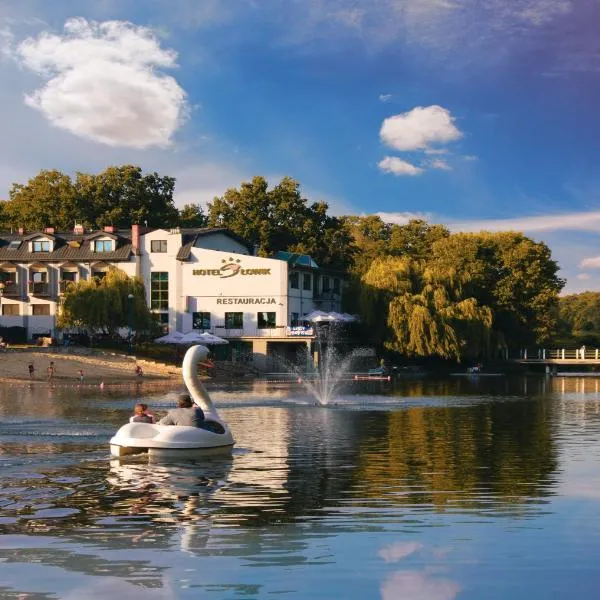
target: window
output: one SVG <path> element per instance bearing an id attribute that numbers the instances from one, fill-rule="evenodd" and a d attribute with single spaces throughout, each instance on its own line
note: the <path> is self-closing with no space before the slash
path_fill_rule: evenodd
<path id="1" fill-rule="evenodd" d="M 161 327 L 162 332 L 166 334 L 168 333 L 169 325 L 169 315 L 168 311 L 163 313 L 159 313 L 157 316 Z"/>
<path id="2" fill-rule="evenodd" d="M 36 272 L 32 272 L 31 277 L 31 281 L 35 283 L 43 283 L 47 282 L 47 272 L 37 271 Z"/>
<path id="3" fill-rule="evenodd" d="M 0 282 L 5 283 L 5 284 L 13 282 L 16 278 L 16 273 L 4 271 L 3 271 L 1 272 L 0 273 Z"/>
<path id="4" fill-rule="evenodd" d="M 276 312 L 257 312 L 258 328 L 261 329 L 270 329 L 276 327 Z"/>
<path id="5" fill-rule="evenodd" d="M 340 279 L 338 278 L 334 278 L 333 281 L 333 291 L 335 294 L 339 294 L 340 292 Z"/>
<path id="6" fill-rule="evenodd" d="M 197 329 L 204 330 L 210 329 L 211 325 L 211 313 L 207 312 L 193 312 L 192 315 L 193 325 L 193 329 Z"/>
<path id="7" fill-rule="evenodd" d="M 291 315 L 291 326 L 294 327 L 299 326 L 299 313 L 292 312 Z"/>
<path id="8" fill-rule="evenodd" d="M 34 241 L 33 244 L 33 252 L 49 252 L 50 250 L 50 242 L 48 241 Z"/>
<path id="9" fill-rule="evenodd" d="M 113 241 L 111 240 L 98 240 L 94 242 L 94 251 L 97 252 L 111 252 L 113 249 Z"/>
<path id="10" fill-rule="evenodd" d="M 48 304 L 33 304 L 31 305 L 32 309 L 32 315 L 35 316 L 49 316 L 50 314 L 50 305 Z"/>
<path id="11" fill-rule="evenodd" d="M 77 279 L 77 272 L 75 271 L 63 271 L 62 274 L 62 281 L 75 282 Z"/>
<path id="12" fill-rule="evenodd" d="M 325 292 L 329 292 L 331 290 L 330 285 L 330 277 L 326 276 L 323 276 L 322 281 L 322 290 L 325 294 Z"/>
<path id="13" fill-rule="evenodd" d="M 225 312 L 225 329 L 243 329 L 243 312 Z"/>
<path id="14" fill-rule="evenodd" d="M 167 241 L 165 240 L 152 240 L 151 243 L 151 252 L 154 253 L 166 253 L 167 251 Z"/>
<path id="15" fill-rule="evenodd" d="M 103 279 L 106 275 L 106 272 L 104 271 L 94 271 L 91 276 L 99 281 Z"/>
<path id="16" fill-rule="evenodd" d="M 290 287 L 293 289 L 298 289 L 299 287 L 299 273 L 297 272 L 292 272 L 290 275 Z"/>
<path id="17" fill-rule="evenodd" d="M 168 287 L 169 287 L 168 272 L 151 272 L 151 310 L 168 310 L 169 306 Z"/>
<path id="18" fill-rule="evenodd" d="M 2 315 L 5 316 L 18 316 L 19 314 L 19 305 L 17 304 L 3 304 L 2 307 Z"/>
<path id="19" fill-rule="evenodd" d="M 8 248 L 10 250 L 15 250 L 19 248 L 21 244 L 21 241 L 17 240 L 14 240 L 9 243 Z"/>
<path id="20" fill-rule="evenodd" d="M 312 275 L 310 274 L 304 274 L 303 277 L 303 289 L 306 290 L 311 290 L 312 286 Z"/>

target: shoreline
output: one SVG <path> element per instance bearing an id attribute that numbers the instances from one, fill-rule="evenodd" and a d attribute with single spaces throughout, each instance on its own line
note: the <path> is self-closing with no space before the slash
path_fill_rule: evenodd
<path id="1" fill-rule="evenodd" d="M 181 381 L 181 369 L 177 367 L 119 354 L 101 355 L 96 354 L 82 355 L 75 353 L 66 354 L 49 351 L 14 349 L 9 348 L 0 353 L 0 383 L 24 383 L 49 386 L 92 388 L 102 385 L 107 388 L 141 386 L 149 384 L 157 385 L 170 383 L 172 385 L 176 380 Z M 143 369 L 143 376 L 138 376 L 135 371 L 137 364 Z M 29 376 L 29 364 L 33 364 L 33 377 Z M 79 370 L 83 371 L 83 381 L 80 377 Z M 50 376 L 51 366 L 54 374 Z"/>

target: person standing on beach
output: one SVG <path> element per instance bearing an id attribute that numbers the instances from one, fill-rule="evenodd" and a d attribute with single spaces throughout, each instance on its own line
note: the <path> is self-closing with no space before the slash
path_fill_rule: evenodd
<path id="1" fill-rule="evenodd" d="M 47 369 L 47 373 L 48 381 L 53 381 L 55 373 L 54 361 L 50 361 L 50 363 Z"/>
<path id="2" fill-rule="evenodd" d="M 34 363 L 32 362 L 30 362 L 28 366 L 29 376 L 30 380 L 34 378 Z"/>
<path id="3" fill-rule="evenodd" d="M 79 369 L 78 372 L 79 381 L 80 385 L 84 383 L 84 373 L 83 369 Z"/>

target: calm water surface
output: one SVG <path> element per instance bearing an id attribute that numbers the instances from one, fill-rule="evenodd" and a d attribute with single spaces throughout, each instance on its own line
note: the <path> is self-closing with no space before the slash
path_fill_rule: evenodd
<path id="1" fill-rule="evenodd" d="M 0 598 L 36 599 L 341 598 L 400 600 L 599 598 L 600 594 L 600 400 L 599 379 L 460 379 L 404 382 L 393 391 L 378 384 L 347 390 L 334 407 L 317 407 L 299 388 L 264 384 L 212 391 L 214 400 L 235 434 L 237 445 L 231 454 L 192 463 L 151 464 L 145 459 L 119 463 L 108 456 L 108 439 L 127 418 L 136 400 L 135 390 L 119 395 L 92 389 L 29 387 L 25 384 L 0 387 Z M 162 395 L 144 397 L 159 413 L 173 403 Z"/>

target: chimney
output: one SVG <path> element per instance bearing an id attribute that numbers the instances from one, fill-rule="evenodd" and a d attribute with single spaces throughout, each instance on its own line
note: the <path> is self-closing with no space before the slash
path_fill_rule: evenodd
<path id="1" fill-rule="evenodd" d="M 116 227 L 112 225 L 107 225 L 109 226 L 104 226 L 103 231 L 104 229 L 104 232 L 113 234 L 116 233 L 117 228 Z"/>
<path id="2" fill-rule="evenodd" d="M 44 229 L 44 233 L 50 234 L 54 234 L 55 232 L 55 228 L 53 227 L 45 227 Z"/>
<path id="3" fill-rule="evenodd" d="M 19 227 L 18 230 L 18 234 L 21 236 L 23 236 L 25 232 L 25 231 L 23 227 Z"/>
<path id="4" fill-rule="evenodd" d="M 131 240 L 133 252 L 137 256 L 140 252 L 140 228 L 139 224 L 132 224 L 131 231 Z"/>
<path id="5" fill-rule="evenodd" d="M 76 223 L 75 223 L 73 231 L 74 234 L 79 235 L 83 235 L 85 232 L 84 226 L 82 224 Z"/>

